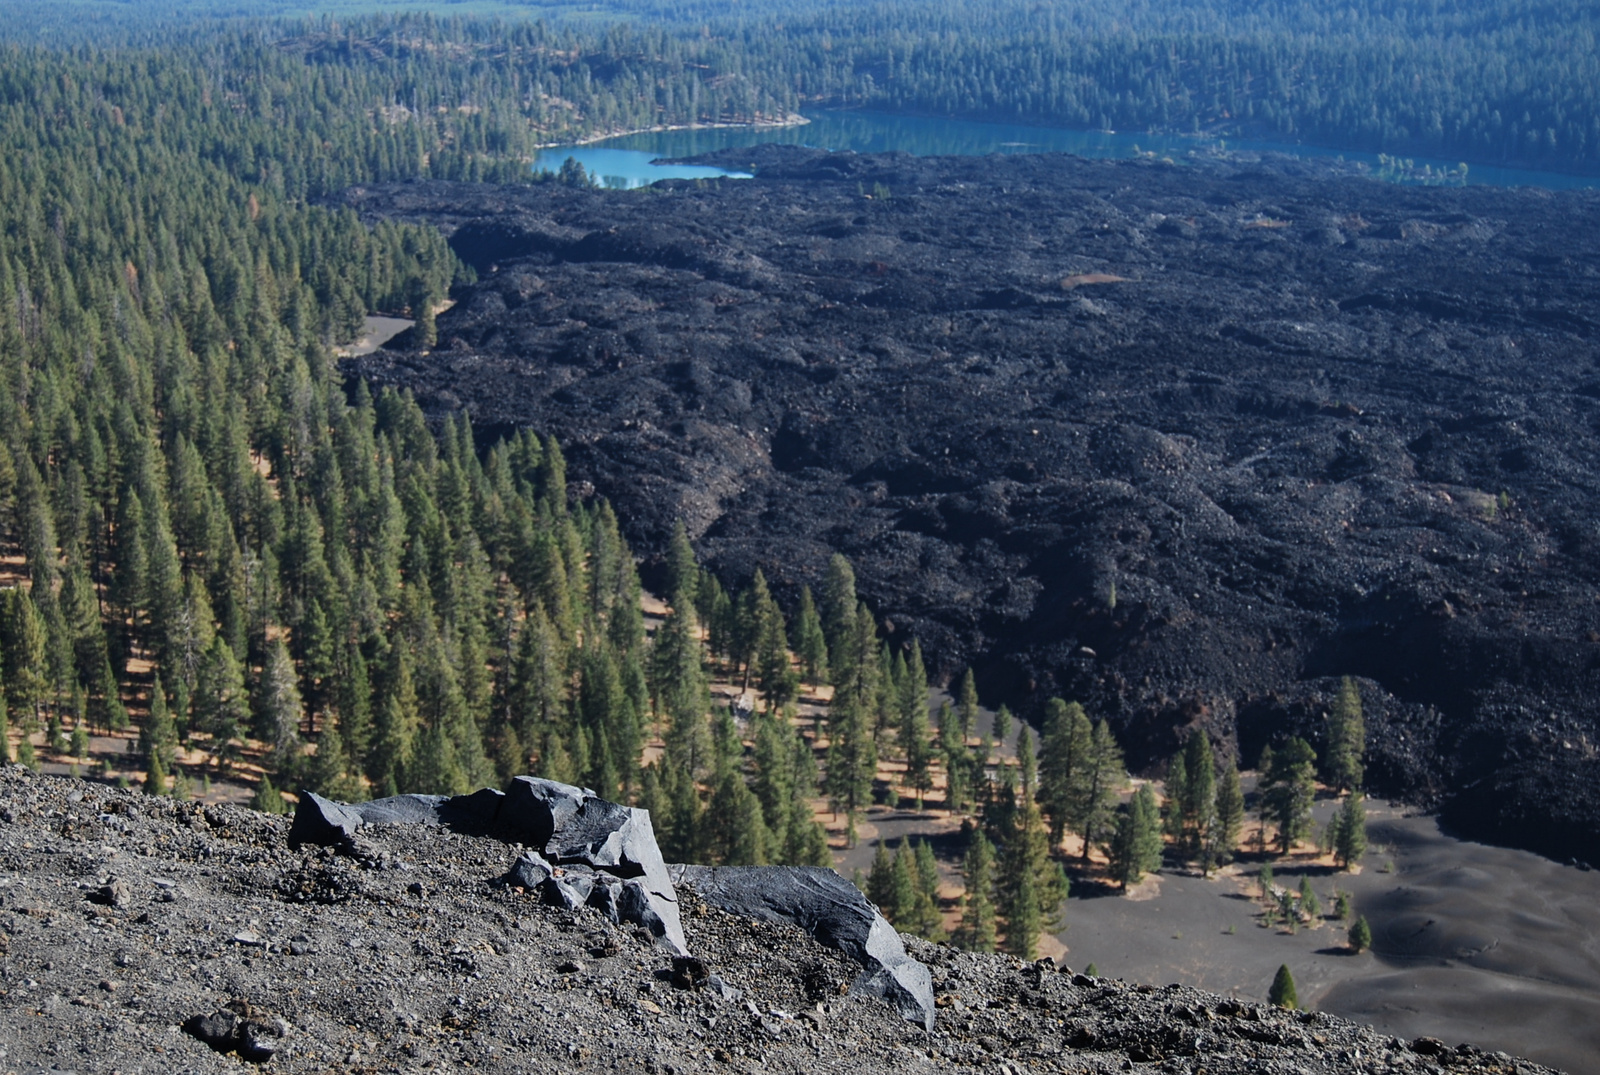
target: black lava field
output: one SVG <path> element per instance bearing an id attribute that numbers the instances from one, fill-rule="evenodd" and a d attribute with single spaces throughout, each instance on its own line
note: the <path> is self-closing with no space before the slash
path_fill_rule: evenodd
<path id="1" fill-rule="evenodd" d="M 433 412 L 467 408 L 483 426 L 530 425 L 562 439 L 574 479 L 613 499 L 637 549 L 659 550 L 681 516 L 705 562 L 736 584 L 761 567 L 782 596 L 819 581 L 829 554 L 845 552 L 895 641 L 919 637 L 946 674 L 973 663 L 984 699 L 1030 708 L 1057 694 L 1111 718 L 1136 769 L 1160 763 L 1188 726 L 1203 726 L 1251 762 L 1270 737 L 1292 729 L 1316 739 L 1338 676 L 1359 678 L 1369 724 L 1369 781 L 1377 792 L 1436 807 L 1460 834 L 1600 863 L 1600 193 L 1400 187 L 1284 163 L 1091 162 L 1057 155 L 923 159 L 766 147 L 721 154 L 720 163 L 756 167 L 757 179 L 612 192 L 551 184 L 512 188 L 426 184 L 351 190 L 343 199 L 366 216 L 434 221 L 481 276 L 439 320 L 439 345 L 426 354 L 404 335 L 350 372 L 411 388 Z"/>

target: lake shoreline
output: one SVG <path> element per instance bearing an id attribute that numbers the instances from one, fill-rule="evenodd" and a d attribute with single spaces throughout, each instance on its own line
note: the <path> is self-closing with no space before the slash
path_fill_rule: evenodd
<path id="1" fill-rule="evenodd" d="M 777 130 L 804 126 L 810 124 L 812 120 L 798 113 L 791 113 L 780 120 L 758 120 L 747 123 L 718 123 L 657 125 L 645 128 L 627 129 L 595 134 L 579 140 L 535 144 L 533 148 L 538 152 L 569 147 L 573 148 L 593 146 L 601 142 L 643 135 L 709 130 Z"/>

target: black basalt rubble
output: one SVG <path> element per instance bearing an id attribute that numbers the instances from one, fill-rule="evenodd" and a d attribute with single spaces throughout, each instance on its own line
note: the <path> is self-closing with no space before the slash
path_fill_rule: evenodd
<path id="1" fill-rule="evenodd" d="M 929 968 L 907 955 L 899 934 L 855 886 L 833 871 L 816 867 L 718 867 L 675 865 L 668 868 L 676 883 L 722 911 L 770 922 L 782 922 L 798 926 L 824 945 L 844 952 L 865 967 L 850 988 L 853 993 L 882 997 L 910 1021 L 932 1030 L 935 1017 L 935 1000 Z"/>
<path id="2" fill-rule="evenodd" d="M 735 584 L 761 566 L 780 597 L 819 580 L 832 551 L 845 552 L 896 643 L 916 635 L 947 675 L 973 663 L 984 697 L 1023 708 L 1059 694 L 1109 718 L 1136 769 L 1159 764 L 1195 726 L 1252 764 L 1265 741 L 1291 732 L 1319 737 L 1339 676 L 1356 677 L 1367 709 L 1370 781 L 1376 792 L 1443 810 L 1464 834 L 1600 862 L 1600 239 L 1600 193 L 1488 188 L 1428 189 L 1309 174 L 1309 165 L 1093 162 L 1057 155 L 926 159 L 762 147 L 721 156 L 757 178 L 629 192 L 423 183 L 351 190 L 341 200 L 367 217 L 434 221 L 481 276 L 438 321 L 439 345 L 426 355 L 404 340 L 350 365 L 350 373 L 410 389 L 437 414 L 465 407 L 483 427 L 530 426 L 562 440 L 572 480 L 612 499 L 636 549 L 660 550 L 680 517 L 708 565 Z"/>

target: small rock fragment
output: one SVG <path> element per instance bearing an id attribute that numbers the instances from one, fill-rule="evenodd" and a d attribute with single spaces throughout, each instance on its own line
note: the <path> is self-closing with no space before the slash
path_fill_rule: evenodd
<path id="1" fill-rule="evenodd" d="M 693 956 L 677 956 L 673 958 L 671 984 L 677 989 L 692 989 L 706 981 L 709 976 L 709 970 L 703 961 Z"/>

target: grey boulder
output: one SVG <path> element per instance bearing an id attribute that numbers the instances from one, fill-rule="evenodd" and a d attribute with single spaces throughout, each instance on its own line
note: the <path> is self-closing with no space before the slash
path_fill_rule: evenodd
<path id="1" fill-rule="evenodd" d="M 358 830 L 369 824 L 436 824 L 460 832 L 494 835 L 532 847 L 501 880 L 539 893 L 544 901 L 572 908 L 594 906 L 614 921 L 640 925 L 676 954 L 688 953 L 676 904 L 676 892 L 655 839 L 649 812 L 602 800 L 591 790 L 531 776 L 518 776 L 505 794 L 489 787 L 464 796 L 400 795 L 349 806 L 302 790 L 289 836 L 290 847 L 310 845 L 349 848 Z"/>
<path id="2" fill-rule="evenodd" d="M 831 870 L 815 867 L 716 867 L 674 865 L 670 867 L 672 880 L 719 909 L 763 921 L 792 923 L 805 930 L 821 944 L 842 951 L 865 967 L 851 987 L 852 993 L 880 996 L 910 1021 L 932 1030 L 936 1013 L 929 969 L 907 954 L 898 933 L 855 886 Z"/>

